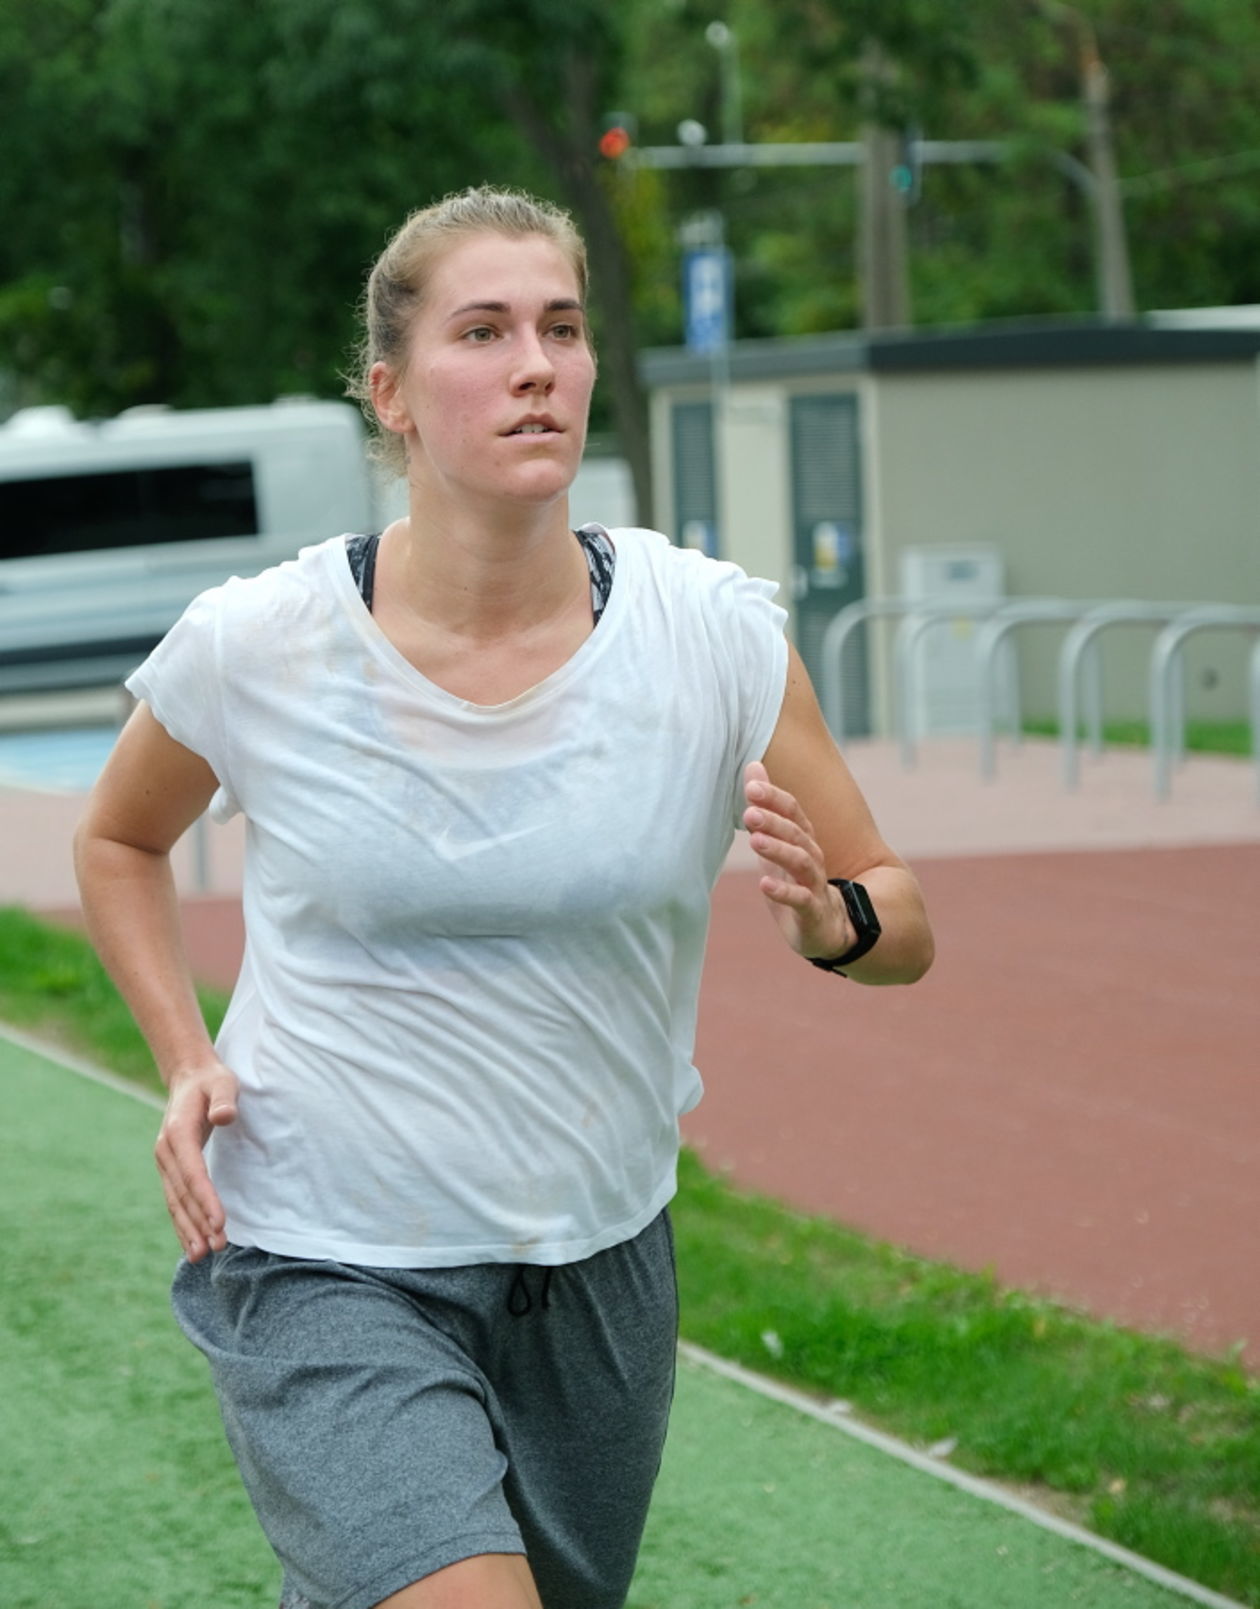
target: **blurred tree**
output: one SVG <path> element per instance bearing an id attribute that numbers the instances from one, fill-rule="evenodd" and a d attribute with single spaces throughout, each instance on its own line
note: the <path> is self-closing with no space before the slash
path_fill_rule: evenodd
<path id="1" fill-rule="evenodd" d="M 652 476 L 647 403 L 638 375 L 633 270 L 618 223 L 613 192 L 616 176 L 602 166 L 598 144 L 605 114 L 613 108 L 622 70 L 626 36 L 637 15 L 637 0 L 612 5 L 606 0 L 447 0 L 442 9 L 441 53 L 450 74 L 478 85 L 498 105 L 547 172 L 551 185 L 575 212 L 588 246 L 602 365 L 621 452 L 629 464 L 640 518 L 646 522 L 652 511 Z"/>
<path id="2" fill-rule="evenodd" d="M 446 80 L 414 44 L 414 7 L 392 0 L 13 0 L 0 41 L 0 91 L 26 148 L 0 179 L 0 202 L 14 227 L 0 247 L 0 329 L 10 329 L 17 362 L 45 391 L 87 412 L 109 412 L 138 400 L 207 405 L 262 400 L 290 391 L 335 392 L 352 333 L 354 296 L 375 250 L 410 207 L 504 165 L 519 175 L 519 157 L 501 125 L 483 118 L 475 86 Z M 56 288 L 49 314 L 31 321 L 32 299 L 42 286 Z"/>
<path id="3" fill-rule="evenodd" d="M 0 166 L 0 360 L 18 374 L 20 400 L 62 400 L 91 415 L 154 399 L 185 405 L 255 401 L 293 390 L 336 395 L 353 332 L 356 290 L 384 238 L 410 208 L 472 181 L 521 183 L 571 204 L 589 241 L 603 370 L 596 406 L 613 417 L 645 511 L 650 505 L 646 413 L 634 363 L 637 344 L 681 339 L 677 228 L 688 212 L 720 205 L 737 259 L 737 333 L 772 337 L 857 324 L 853 172 L 837 168 L 633 173 L 596 155 L 602 117 L 616 105 L 636 114 L 643 144 L 674 144 L 683 117 L 722 129 L 721 65 L 705 28 L 721 19 L 739 38 L 746 137 L 755 140 L 855 139 L 861 118 L 861 49 L 874 38 L 900 63 L 878 113 L 937 138 L 1009 139 L 1013 157 L 999 166 L 928 167 L 909 221 L 915 316 L 922 323 L 1089 311 L 1095 300 L 1087 202 L 1054 165 L 1054 152 L 1084 153 L 1076 40 L 1033 0 L 548 0 L 8 0 L 0 9 L 0 101 L 5 113 L 5 160 Z M 1140 307 L 1260 301 L 1260 168 L 1211 162 L 1232 152 L 1260 152 L 1260 13 L 1252 0 L 1079 0 L 1111 74 L 1115 133 Z"/>
<path id="4" fill-rule="evenodd" d="M 0 29 L 0 90 L 21 140 L 0 182 L 0 201 L 18 226 L 0 249 L 0 325 L 20 375 L 83 412 L 109 412 L 133 402 L 232 403 L 296 391 L 335 392 L 353 330 L 353 298 L 382 239 L 410 208 L 470 182 L 527 183 L 566 200 L 577 213 L 589 244 L 609 404 L 644 513 L 651 499 L 646 405 L 638 382 L 631 274 L 597 152 L 598 125 L 621 58 L 615 10 L 595 0 L 558 6 L 551 0 L 181 0 L 13 0 Z"/>
<path id="5" fill-rule="evenodd" d="M 908 219 L 914 314 L 921 324 L 1091 312 L 1097 304 L 1088 200 L 1055 163 L 1058 154 L 1086 157 L 1077 36 L 1069 25 L 1048 19 L 1034 0 L 755 0 L 655 0 L 651 23 L 633 33 L 623 99 L 639 111 L 644 143 L 672 143 L 680 116 L 720 128 L 719 77 L 704 28 L 717 17 L 736 30 L 746 68 L 743 99 L 748 138 L 756 140 L 855 139 L 859 132 L 862 42 L 876 38 L 901 66 L 879 109 L 892 124 L 917 123 L 926 138 L 1007 140 L 1012 157 L 1001 165 L 929 166 Z M 1078 0 L 1077 9 L 1093 26 L 1111 79 L 1114 125 L 1139 307 L 1260 301 L 1260 164 L 1142 177 L 1233 152 L 1260 152 L 1260 11 L 1251 0 Z M 857 325 L 854 174 L 845 169 L 670 172 L 664 186 L 673 218 L 699 206 L 722 205 L 736 257 L 736 319 L 740 336 L 802 333 Z M 650 339 L 678 339 L 675 298 L 669 337 L 640 300 Z"/>

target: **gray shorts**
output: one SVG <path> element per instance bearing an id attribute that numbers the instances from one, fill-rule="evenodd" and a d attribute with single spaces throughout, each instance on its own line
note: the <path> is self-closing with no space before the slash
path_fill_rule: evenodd
<path id="1" fill-rule="evenodd" d="M 481 1553 L 526 1553 L 546 1609 L 621 1609 L 628 1590 L 663 1446 L 674 1381 L 677 1303 L 671 1227 L 664 1212 L 636 1238 L 580 1262 L 555 1268 L 496 1264 L 433 1270 L 379 1269 L 297 1259 L 232 1245 L 194 1265 L 180 1263 L 172 1291 L 177 1320 L 210 1364 L 227 1434 L 258 1518 L 285 1570 L 283 1609 L 365 1609 L 444 1566 Z"/>

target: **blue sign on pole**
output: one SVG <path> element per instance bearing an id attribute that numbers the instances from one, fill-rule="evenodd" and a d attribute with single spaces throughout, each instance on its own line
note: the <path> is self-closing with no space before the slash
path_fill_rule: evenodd
<path id="1" fill-rule="evenodd" d="M 724 247 L 705 247 L 684 253 L 684 300 L 687 348 L 695 353 L 709 355 L 721 350 L 730 341 L 732 321 L 732 260 L 730 251 Z"/>

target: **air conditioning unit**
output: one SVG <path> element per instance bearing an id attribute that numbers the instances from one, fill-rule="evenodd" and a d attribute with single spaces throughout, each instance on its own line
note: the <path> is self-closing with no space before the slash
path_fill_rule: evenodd
<path id="1" fill-rule="evenodd" d="M 900 555 L 900 588 L 906 601 L 944 612 L 921 636 L 909 668 L 907 723 L 912 737 L 975 735 L 979 728 L 979 671 L 974 650 L 975 636 L 984 616 L 1005 599 L 1003 559 L 999 551 L 989 547 L 918 547 L 903 549 Z M 1004 710 L 1015 708 L 1017 664 L 1008 642 L 1003 648 L 999 667 L 998 708 Z M 957 613 L 948 612 L 951 604 L 958 605 Z"/>

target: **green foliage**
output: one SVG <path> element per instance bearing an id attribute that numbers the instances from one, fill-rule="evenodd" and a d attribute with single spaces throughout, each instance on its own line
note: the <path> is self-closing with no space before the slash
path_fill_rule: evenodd
<path id="1" fill-rule="evenodd" d="M 1191 1577 L 1260 1604 L 1260 1382 L 1241 1371 L 1234 1355 L 1218 1360 L 1190 1357 L 1171 1342 L 1100 1324 L 1050 1303 L 865 1239 L 840 1227 L 736 1191 L 685 1155 L 673 1214 L 678 1245 L 683 1335 L 726 1357 L 851 1404 L 857 1411 L 920 1444 L 948 1443 L 952 1462 L 986 1476 L 1015 1481 L 1081 1522 Z"/>
<path id="2" fill-rule="evenodd" d="M 636 113 L 643 143 L 674 143 L 681 118 L 722 129 L 722 73 L 705 25 L 722 19 L 739 39 L 745 135 L 753 141 L 856 140 L 864 116 L 919 127 L 927 138 L 1005 140 L 1013 154 L 1003 164 L 928 167 L 909 221 L 913 304 L 919 324 L 1091 311 L 1096 304 L 1089 209 L 1060 162 L 1084 157 L 1080 59 L 1086 18 L 1108 68 L 1138 305 L 1152 307 L 1260 301 L 1260 166 L 1212 162 L 1232 153 L 1260 153 L 1260 12 L 1242 0 L 1093 0 L 1075 9 L 991 0 L 621 0 L 320 0 L 11 0 L 0 12 L 0 99 L 7 110 L 5 163 L 0 164 L 0 342 L 24 400 L 61 400 L 90 415 L 153 399 L 187 405 L 255 401 L 292 391 L 339 395 L 361 277 L 387 232 L 413 207 L 471 181 L 522 183 L 573 204 L 594 241 L 601 344 L 676 342 L 680 334 L 676 228 L 689 212 L 720 206 L 737 259 L 737 330 L 752 337 L 849 327 L 858 321 L 855 176 L 851 168 L 596 174 L 595 140 L 601 116 L 616 104 Z M 601 410 L 632 382 L 632 363 L 606 361 Z M 891 64 L 877 96 L 861 63 L 874 42 Z M 621 247 L 599 239 L 614 218 Z M 633 265 L 623 287 L 617 250 Z"/>
<path id="3" fill-rule="evenodd" d="M 1253 735 L 1247 721 L 1219 722 L 1192 720 L 1186 723 L 1185 744 L 1187 749 L 1198 752 L 1245 756 L 1253 753 Z M 1109 744 L 1147 747 L 1150 743 L 1150 725 L 1143 719 L 1105 722 L 1103 732 L 1104 741 Z M 1059 723 L 1051 718 L 1025 720 L 1022 727 L 1028 735 L 1059 736 Z M 1083 739 L 1086 735 L 1083 728 L 1078 735 Z"/>
<path id="4" fill-rule="evenodd" d="M 728 1358 L 851 1405 L 864 1416 L 921 1445 L 949 1444 L 951 1461 L 989 1477 L 1017 1482 L 1038 1500 L 1165 1565 L 1245 1602 L 1260 1605 L 1260 1381 L 1240 1367 L 1236 1351 L 1220 1359 L 1192 1357 L 1170 1342 L 1099 1323 L 976 1274 L 962 1273 L 734 1189 L 685 1152 L 673 1214 L 680 1272 L 681 1325 L 684 1336 Z M 0 911 L 0 1019 L 26 1025 L 152 1088 L 156 1083 L 143 1043 L 85 940 L 12 909 Z M 36 1332 L 54 1316 L 46 1294 L 31 1285 L 30 1310 L 14 1308 L 12 1327 Z M 226 1001 L 207 992 L 201 1002 L 212 1028 L 221 1018 Z"/>
<path id="5" fill-rule="evenodd" d="M 20 908 L 0 908 L 0 1019 L 51 1037 L 71 1051 L 90 1056 L 111 1071 L 158 1091 L 162 1088 L 149 1052 L 125 1005 L 87 940 L 80 934 L 44 924 Z M 216 1032 L 226 1008 L 226 997 L 217 991 L 198 990 L 203 1012 L 211 1031 Z"/>
<path id="6" fill-rule="evenodd" d="M 0 329 L 20 323 L 26 347 L 15 355 L 32 388 L 91 414 L 150 399 L 189 405 L 266 400 L 289 391 L 338 394 L 358 287 L 385 235 L 413 206 L 491 173 L 511 180 L 521 169 L 502 121 L 482 119 L 479 85 L 447 75 L 439 51 L 416 51 L 417 9 L 398 0 L 118 0 L 16 1 L 0 41 L 0 82 L 12 124 L 26 131 L 21 161 L 7 161 L 0 194 L 10 225 L 0 255 Z"/>
<path id="7" fill-rule="evenodd" d="M 919 324 L 954 324 L 984 319 L 1090 313 L 1097 307 L 1091 219 L 1087 201 L 1058 165 L 1064 156 L 1085 160 L 1079 28 L 1033 3 L 846 0 L 734 0 L 723 8 L 704 0 L 655 0 L 652 27 L 635 30 L 622 101 L 639 112 L 645 143 L 673 143 L 679 118 L 695 117 L 715 133 L 721 128 L 719 66 L 703 30 L 715 17 L 728 21 L 740 40 L 746 136 L 755 140 L 856 140 L 862 117 L 861 51 L 868 39 L 882 42 L 898 66 L 875 111 L 892 125 L 915 124 L 927 138 L 1001 140 L 1012 150 L 1006 163 L 928 167 L 908 220 L 914 317 Z M 1112 89 L 1112 120 L 1120 174 L 1133 181 L 1231 152 L 1260 152 L 1260 13 L 1240 0 L 1093 0 L 1074 14 L 1093 23 Z M 848 327 L 857 324 L 855 174 L 850 168 L 669 174 L 673 215 L 721 205 L 737 261 L 737 326 L 741 336 L 780 335 Z M 1214 174 L 1177 173 L 1136 183 L 1126 193 L 1130 253 L 1139 308 L 1260 301 L 1260 166 Z"/>

